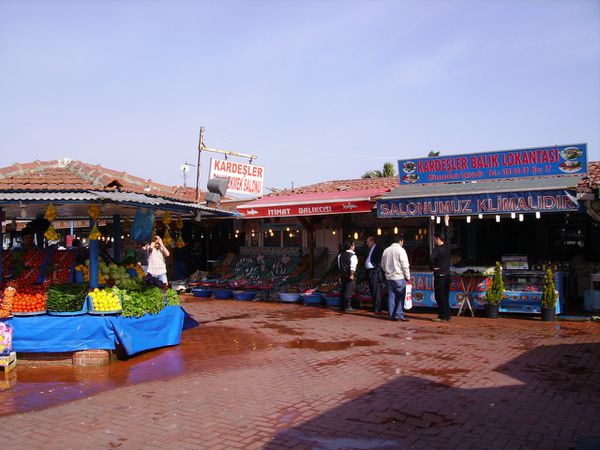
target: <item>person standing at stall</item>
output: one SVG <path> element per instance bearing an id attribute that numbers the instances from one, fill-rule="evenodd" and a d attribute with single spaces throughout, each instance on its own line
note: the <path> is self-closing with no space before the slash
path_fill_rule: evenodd
<path id="1" fill-rule="evenodd" d="M 387 281 L 388 295 L 388 316 L 391 321 L 410 321 L 404 315 L 404 302 L 406 291 L 406 285 L 410 283 L 410 270 L 408 258 L 406 251 L 403 247 L 404 239 L 403 234 L 399 233 L 397 237 L 397 241 L 384 250 L 382 255 L 381 266 L 384 272 Z"/>
<path id="2" fill-rule="evenodd" d="M 355 288 L 355 274 L 358 263 L 358 259 L 355 253 L 355 246 L 354 242 L 350 240 L 346 240 L 344 243 L 343 251 L 339 254 L 337 259 L 340 276 L 340 283 L 341 287 L 340 292 L 340 309 L 346 312 L 350 312 L 354 311 L 351 301 Z"/>
<path id="3" fill-rule="evenodd" d="M 434 280 L 434 285 L 435 299 L 438 306 L 438 317 L 431 320 L 438 322 L 447 321 L 451 321 L 451 312 L 449 304 L 449 294 L 451 281 L 450 270 L 450 263 L 451 255 L 449 246 L 445 242 L 445 237 L 442 231 L 436 231 L 434 234 L 434 248 L 431 255 L 431 262 L 430 267 L 433 272 Z"/>
<path id="4" fill-rule="evenodd" d="M 370 249 L 367 257 L 365 263 L 366 274 L 370 292 L 373 302 L 373 311 L 378 316 L 381 312 L 381 299 L 383 284 L 385 280 L 381 266 L 381 260 L 383 252 L 382 248 L 378 245 L 376 243 L 374 236 L 369 236 L 366 240 L 367 247 Z"/>
<path id="5" fill-rule="evenodd" d="M 170 255 L 169 250 L 164 245 L 160 236 L 156 235 L 151 243 L 149 243 L 144 246 L 144 250 L 148 253 L 148 274 L 160 280 L 164 283 L 168 283 L 167 276 L 167 271 L 165 258 Z"/>

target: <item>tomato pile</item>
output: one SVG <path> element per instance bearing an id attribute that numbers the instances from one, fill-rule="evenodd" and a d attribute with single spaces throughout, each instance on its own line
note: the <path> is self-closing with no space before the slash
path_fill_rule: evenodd
<path id="1" fill-rule="evenodd" d="M 23 313 L 44 311 L 46 308 L 46 295 L 44 286 L 27 286 L 17 290 L 17 292 L 13 299 L 12 312 L 19 312 Z"/>

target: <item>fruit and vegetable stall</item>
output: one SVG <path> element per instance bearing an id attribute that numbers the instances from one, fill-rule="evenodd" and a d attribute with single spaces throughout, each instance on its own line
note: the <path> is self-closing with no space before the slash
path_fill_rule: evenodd
<path id="1" fill-rule="evenodd" d="M 181 238 L 182 216 L 195 216 L 199 212 L 227 215 L 231 214 L 194 203 L 172 202 L 147 198 L 143 195 L 124 197 L 121 202 L 115 192 L 108 200 L 91 203 L 59 200 L 55 203 L 24 203 L 32 217 L 44 215 L 48 226 L 33 248 L 0 249 L 0 318 L 4 328 L 12 331 L 12 351 L 33 353 L 64 352 L 98 349 L 113 350 L 120 346 L 129 355 L 155 348 L 179 344 L 185 313 L 181 308 L 177 292 L 153 277 L 144 275 L 139 264 L 129 261 L 121 263 L 118 256 L 113 262 L 101 260 L 98 240 L 102 235 L 98 224 L 101 219 L 112 218 L 115 253 L 120 249 L 121 217 L 132 217 L 143 211 L 146 233 L 138 242 L 148 242 L 155 227 L 154 214 L 161 213 L 163 241 L 166 245 L 186 245 Z M 88 239 L 89 258 L 83 262 L 78 248 L 58 249 L 59 238 L 51 223 L 59 216 L 65 217 L 68 212 L 80 217 L 87 215 L 90 220 Z M 0 214 L 8 212 L 12 217 L 17 206 L 5 198 L 0 204 Z M 172 239 L 168 230 L 172 221 L 174 226 Z M 173 219 L 171 213 L 178 214 Z"/>

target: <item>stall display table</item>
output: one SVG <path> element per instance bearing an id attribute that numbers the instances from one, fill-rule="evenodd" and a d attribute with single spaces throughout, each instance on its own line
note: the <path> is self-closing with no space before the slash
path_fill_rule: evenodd
<path id="1" fill-rule="evenodd" d="M 464 312 L 466 312 L 465 303 L 473 318 L 475 314 L 474 312 L 473 301 L 474 303 L 473 293 L 480 284 L 486 280 L 487 276 L 482 274 L 470 273 L 455 273 L 452 275 L 456 278 L 459 289 L 462 291 L 462 301 L 460 301 L 460 306 L 456 316 L 460 316 Z"/>
<path id="2" fill-rule="evenodd" d="M 28 317 L 14 317 L 6 321 L 13 327 L 12 349 L 18 352 L 65 352 L 96 349 L 115 350 L 117 342 L 122 345 L 128 355 L 151 349 L 179 344 L 184 320 L 184 312 L 180 306 L 168 306 L 155 315 L 147 314 L 138 318 L 127 318 L 120 316 L 93 316 L 87 315 L 64 317 L 44 315 Z"/>

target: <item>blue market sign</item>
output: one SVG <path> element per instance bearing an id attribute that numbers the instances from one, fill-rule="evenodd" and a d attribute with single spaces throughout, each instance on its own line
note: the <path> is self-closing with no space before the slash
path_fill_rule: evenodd
<path id="1" fill-rule="evenodd" d="M 398 218 L 436 216 L 462 216 L 482 214 L 532 213 L 537 211 L 544 212 L 562 212 L 579 211 L 579 206 L 575 192 L 564 190 L 543 191 L 481 194 L 472 195 L 399 199 L 383 199 L 377 201 L 377 218 Z"/>
<path id="2" fill-rule="evenodd" d="M 587 171 L 587 144 L 567 145 L 482 153 L 401 160 L 397 161 L 400 184 L 414 184 L 443 183 L 478 180 L 501 179 L 507 179 L 571 174 L 575 173 L 584 175 Z"/>

